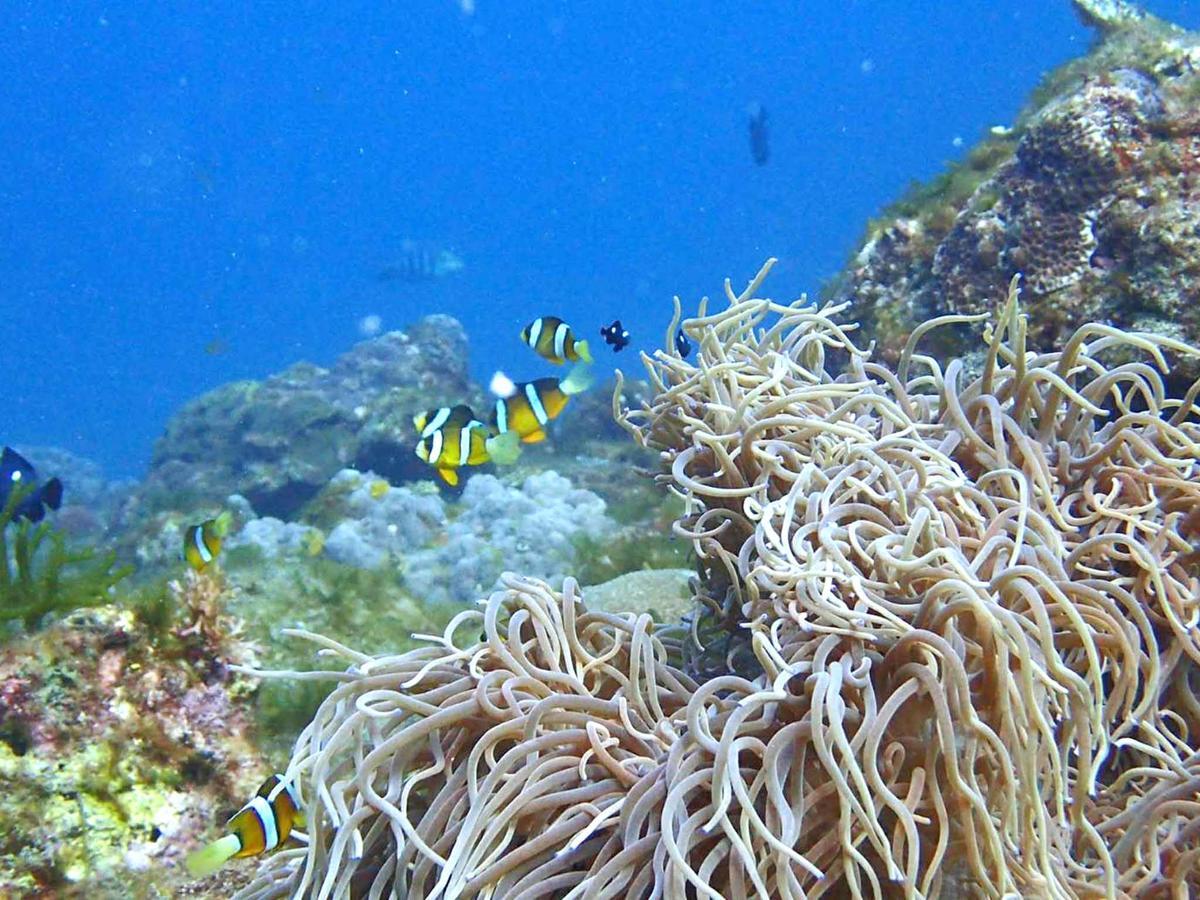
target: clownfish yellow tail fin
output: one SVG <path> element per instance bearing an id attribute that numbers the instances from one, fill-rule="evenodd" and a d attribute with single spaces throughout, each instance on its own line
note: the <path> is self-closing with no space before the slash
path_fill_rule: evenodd
<path id="1" fill-rule="evenodd" d="M 590 371 L 584 363 L 577 363 L 558 386 L 564 395 L 571 396 L 580 394 L 587 390 L 592 384 L 592 376 Z"/>
<path id="2" fill-rule="evenodd" d="M 493 463 L 503 466 L 515 463 L 521 452 L 519 433 L 513 431 L 509 431 L 488 439 L 485 444 L 489 457 Z"/>
<path id="3" fill-rule="evenodd" d="M 593 361 L 587 341 L 575 341 L 574 348 L 581 361 L 586 364 L 591 364 Z"/>
<path id="4" fill-rule="evenodd" d="M 214 520 L 214 531 L 217 536 L 223 538 L 228 534 L 232 523 L 232 513 L 228 511 L 222 511 Z"/>
<path id="5" fill-rule="evenodd" d="M 190 854 L 185 861 L 186 868 L 193 878 L 203 878 L 215 872 L 241 849 L 241 842 L 237 835 L 229 834 Z"/>

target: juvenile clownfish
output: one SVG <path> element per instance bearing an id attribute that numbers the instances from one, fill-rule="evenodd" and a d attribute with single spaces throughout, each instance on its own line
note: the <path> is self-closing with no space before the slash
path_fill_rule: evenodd
<path id="1" fill-rule="evenodd" d="M 227 535 L 231 522 L 232 516 L 227 510 L 214 518 L 186 528 L 183 537 L 182 558 L 196 571 L 203 571 L 216 559 L 221 550 L 223 538 Z"/>
<path id="2" fill-rule="evenodd" d="M 287 840 L 294 826 L 304 827 L 304 817 L 292 783 L 277 774 L 270 776 L 262 785 L 254 798 L 228 820 L 226 835 L 187 856 L 185 866 L 193 878 L 205 877 L 216 871 L 229 859 L 255 856 L 273 850 Z"/>
<path id="3" fill-rule="evenodd" d="M 600 333 L 607 344 L 612 347 L 614 352 L 619 352 L 625 348 L 629 343 L 630 339 L 630 334 L 628 330 L 624 329 L 619 319 L 615 319 L 611 324 L 600 329 Z"/>
<path id="4" fill-rule="evenodd" d="M 434 467 L 440 477 L 452 487 L 459 482 L 458 467 L 481 465 L 490 461 L 500 465 L 508 465 L 515 462 L 520 452 L 519 442 L 516 437 L 497 433 L 483 422 L 477 419 L 471 409 L 463 404 L 429 411 L 414 417 L 413 422 L 420 436 L 414 453 L 423 461 Z"/>
<path id="5" fill-rule="evenodd" d="M 590 363 L 593 361 L 586 341 L 577 340 L 570 326 L 560 318 L 552 316 L 545 316 L 534 320 L 521 331 L 520 338 L 527 344 L 541 357 L 555 364 L 561 364 L 566 361 Z"/>
<path id="6" fill-rule="evenodd" d="M 514 385 L 499 372 L 492 380 L 493 390 L 502 395 L 495 402 L 493 415 L 495 430 L 501 434 L 516 433 L 524 443 L 540 442 L 546 438 L 545 426 L 562 412 L 571 397 L 587 390 L 591 383 L 591 376 L 586 367 L 580 364 L 575 366 L 564 379 L 546 378 Z"/>

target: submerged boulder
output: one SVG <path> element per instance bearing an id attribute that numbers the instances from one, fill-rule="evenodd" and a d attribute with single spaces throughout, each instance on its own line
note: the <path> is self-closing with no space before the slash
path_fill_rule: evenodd
<path id="1" fill-rule="evenodd" d="M 1155 332 L 1195 343 L 1200 341 L 1200 311 L 1192 301 L 1200 289 L 1200 121 L 1194 102 L 1200 94 L 1200 38 L 1119 4 L 1076 3 L 1084 20 L 1098 28 L 1099 40 L 1088 55 L 1048 75 L 1012 128 L 995 127 L 966 157 L 931 184 L 916 189 L 873 222 L 862 245 L 826 294 L 826 299 L 847 302 L 886 359 L 895 360 L 916 325 L 938 314 L 989 312 L 1004 301 L 1010 278 L 1020 275 L 1032 340 L 1041 348 L 1055 346 L 1081 323 L 1094 320 L 1127 330 Z M 958 355 L 975 340 L 956 345 L 949 330 L 926 347 L 945 356 Z M 1178 372 L 1181 378 L 1195 377 L 1196 371 Z"/>
<path id="2" fill-rule="evenodd" d="M 242 381 L 224 385 L 188 403 L 173 417 L 156 446 L 150 471 L 140 496 L 149 511 L 187 508 L 218 501 L 235 492 L 245 496 L 259 514 L 289 518 L 340 470 L 348 466 L 370 468 L 398 482 L 427 474 L 412 452 L 412 415 L 433 406 L 467 401 L 477 393 L 467 375 L 467 337 L 460 323 L 450 316 L 427 316 L 405 331 L 394 331 L 358 344 L 327 368 L 301 362 L 262 381 Z"/>

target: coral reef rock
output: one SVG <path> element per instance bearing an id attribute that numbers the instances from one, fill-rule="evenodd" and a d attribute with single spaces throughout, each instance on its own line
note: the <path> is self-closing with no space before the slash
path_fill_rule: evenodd
<path id="1" fill-rule="evenodd" d="M 606 514 L 606 502 L 591 492 L 574 488 L 570 481 L 553 471 L 528 476 L 519 487 L 508 486 L 492 475 L 477 476 L 468 481 L 457 517 L 448 524 L 442 544 L 409 554 L 405 562 L 406 582 L 415 597 L 441 597 L 460 602 L 471 602 L 489 593 L 504 570 L 521 571 L 548 578 L 560 577 L 574 567 L 577 540 L 584 538 L 599 539 L 616 531 L 616 525 Z"/>
<path id="2" fill-rule="evenodd" d="M 237 641 L 234 625 L 212 605 L 220 589 L 193 579 L 170 598 L 185 610 L 173 636 L 157 631 L 129 610 L 106 609 L 81 612 L 37 634 L 19 638 L 0 649 L 0 819 L 4 836 L 0 843 L 0 896 L 130 896 L 134 881 L 150 896 L 173 896 L 187 878 L 178 862 L 255 786 L 268 766 L 250 737 L 253 684 L 229 674 L 228 662 L 254 662 L 250 649 Z"/>
<path id="3" fill-rule="evenodd" d="M 63 505 L 55 517 L 55 523 L 73 538 L 95 538 L 105 534 L 121 525 L 126 506 L 137 484 L 129 479 L 109 479 L 99 465 L 93 461 L 57 447 L 22 446 L 16 448 L 35 468 L 40 478 L 58 477 L 64 484 Z"/>
<path id="4" fill-rule="evenodd" d="M 934 315 L 990 311 L 1003 301 L 1010 278 L 1020 273 L 1032 344 L 1042 350 L 1056 345 L 1081 323 L 1094 321 L 1194 342 L 1200 339 L 1200 309 L 1191 301 L 1200 290 L 1200 119 L 1195 102 L 1200 93 L 1200 39 L 1147 16 L 1134 15 L 1125 4 L 1081 3 L 1083 18 L 1099 27 L 1102 38 L 1089 55 L 1050 74 L 1011 130 L 996 128 L 959 165 L 885 212 L 843 273 L 825 293 L 828 300 L 847 301 L 886 359 L 894 361 L 914 327 Z M 929 346 L 945 358 L 978 344 L 960 330 L 946 330 Z M 1182 382 L 1200 371 L 1195 360 L 1187 359 L 1177 374 Z"/>
<path id="5" fill-rule="evenodd" d="M 157 446 L 141 498 L 149 510 L 184 509 L 240 492 L 261 514 L 288 519 L 338 471 L 348 465 L 376 469 L 395 481 L 428 476 L 413 454 L 411 417 L 419 411 L 446 402 L 460 402 L 477 394 L 467 376 L 467 339 L 459 322 L 449 316 L 435 315 L 424 318 L 406 331 L 391 332 L 358 344 L 326 368 L 302 362 L 264 380 L 229 383 L 190 402 L 171 420 Z"/>
<path id="6" fill-rule="evenodd" d="M 584 588 L 590 609 L 613 613 L 650 613 L 659 623 L 677 623 L 690 611 L 692 604 L 691 581 L 695 573 L 688 569 L 651 569 L 626 573 L 601 584 Z"/>

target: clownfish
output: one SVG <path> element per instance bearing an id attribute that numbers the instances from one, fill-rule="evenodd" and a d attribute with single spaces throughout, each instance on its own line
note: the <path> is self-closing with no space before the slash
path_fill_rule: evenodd
<path id="1" fill-rule="evenodd" d="M 591 383 L 591 375 L 584 365 L 578 363 L 564 379 L 542 378 L 528 383 L 514 384 L 499 372 L 492 379 L 492 391 L 500 395 L 494 404 L 493 425 L 499 434 L 516 433 L 524 443 L 541 442 L 546 436 L 545 425 L 560 414 L 571 397 L 587 390 Z"/>
<path id="2" fill-rule="evenodd" d="M 515 437 L 498 433 L 476 417 L 468 406 L 458 405 L 429 411 L 414 417 L 413 422 L 420 436 L 415 452 L 420 459 L 434 467 L 440 477 L 452 487 L 459 482 L 458 467 L 481 465 L 490 461 L 500 465 L 508 465 L 515 462 L 520 452 L 519 442 Z"/>
<path id="3" fill-rule="evenodd" d="M 275 773 L 262 784 L 254 798 L 227 821 L 227 832 L 224 836 L 189 855 L 184 863 L 192 878 L 201 878 L 216 872 L 228 859 L 255 856 L 273 850 L 287 840 L 294 826 L 304 827 L 304 817 L 292 783 Z"/>
<path id="4" fill-rule="evenodd" d="M 544 316 L 534 320 L 521 331 L 520 339 L 527 344 L 541 357 L 555 364 L 561 364 L 566 361 L 591 363 L 592 359 L 587 342 L 576 339 L 570 326 L 560 318 L 552 316 Z"/>
<path id="5" fill-rule="evenodd" d="M 181 556 L 195 571 L 201 571 L 208 567 L 220 553 L 223 539 L 228 533 L 232 517 L 227 510 L 214 518 L 185 528 Z"/>

